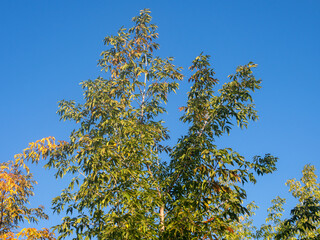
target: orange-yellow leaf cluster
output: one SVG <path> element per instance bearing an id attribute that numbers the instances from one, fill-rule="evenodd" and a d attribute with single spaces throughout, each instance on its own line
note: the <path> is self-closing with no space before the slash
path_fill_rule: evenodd
<path id="1" fill-rule="evenodd" d="M 11 161 L 0 163 L 0 239 L 7 240 L 28 240 L 43 239 L 54 240 L 54 234 L 45 228 L 38 230 L 35 228 L 24 228 L 20 230 L 20 222 L 37 223 L 41 219 L 48 219 L 48 217 L 43 211 L 42 205 L 37 208 L 28 208 L 29 201 L 29 197 L 33 196 L 33 190 L 36 183 L 33 179 L 28 167 L 26 166 L 25 161 L 30 160 L 33 162 L 38 162 L 40 158 L 46 158 L 50 151 L 62 146 L 65 142 L 58 141 L 57 144 L 53 137 L 49 137 L 29 144 L 29 147 L 24 150 L 23 153 L 15 155 L 15 161 Z"/>
<path id="2" fill-rule="evenodd" d="M 26 169 L 27 172 L 29 172 L 29 168 L 26 166 L 25 161 L 27 160 L 31 160 L 33 164 L 35 161 L 37 164 L 40 159 L 41 158 L 46 159 L 48 156 L 49 152 L 63 146 L 66 142 L 64 141 L 58 141 L 56 142 L 55 138 L 51 136 L 44 138 L 35 142 L 30 142 L 28 148 L 27 148 L 23 150 L 23 153 L 18 154 L 14 155 L 15 163 L 22 167 Z"/>

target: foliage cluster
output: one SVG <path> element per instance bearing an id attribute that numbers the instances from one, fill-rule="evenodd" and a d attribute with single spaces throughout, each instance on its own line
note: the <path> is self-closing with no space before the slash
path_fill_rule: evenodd
<path id="1" fill-rule="evenodd" d="M 259 239 L 268 240 L 272 239 L 279 240 L 283 239 L 288 240 L 300 239 L 301 240 L 313 240 L 320 239 L 320 185 L 317 181 L 317 176 L 315 173 L 315 167 L 311 165 L 306 165 L 302 172 L 302 177 L 300 181 L 293 179 L 287 181 L 286 184 L 288 186 L 293 198 L 298 201 L 297 205 L 290 212 L 291 217 L 288 219 L 282 219 L 285 212 L 284 206 L 286 199 L 279 197 L 279 196 L 272 200 L 272 205 L 268 210 L 268 216 L 265 223 L 258 229 L 254 226 L 252 221 L 248 215 L 244 216 L 247 217 L 242 221 L 235 223 L 234 233 L 228 234 L 227 240 L 246 239 Z M 257 208 L 253 202 L 249 207 L 252 208 Z"/>
<path id="2" fill-rule="evenodd" d="M 37 208 L 28 208 L 29 201 L 29 197 L 33 195 L 33 189 L 36 184 L 28 170 L 27 173 L 23 171 L 20 165 L 12 161 L 0 163 L 0 235 L 0 239 L 47 239 L 51 240 L 55 239 L 53 234 L 47 229 L 38 230 L 34 228 L 24 228 L 20 230 L 19 225 L 24 222 L 33 223 L 37 223 L 41 219 L 48 219 L 48 216 L 44 213 L 42 205 Z"/>

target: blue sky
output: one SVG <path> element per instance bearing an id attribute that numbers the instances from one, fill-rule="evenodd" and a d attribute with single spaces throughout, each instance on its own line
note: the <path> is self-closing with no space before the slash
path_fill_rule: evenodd
<path id="1" fill-rule="evenodd" d="M 279 158 L 278 171 L 271 175 L 260 178 L 256 185 L 248 187 L 248 201 L 254 200 L 260 207 L 255 218 L 258 225 L 263 222 L 271 199 L 278 195 L 288 197 L 288 188 L 283 184 L 290 178 L 300 178 L 303 166 L 308 163 L 315 164 L 319 176 L 320 160 L 318 152 L 320 148 L 319 106 L 320 102 L 320 78 L 318 73 L 320 60 L 320 2 L 308 0 L 302 1 L 295 0 L 241 1 L 237 0 L 221 1 L 138 1 L 81 1 L 18 0 L 12 1 L 5 0 L 0 2 L 1 37 L 0 42 L 1 90 L 0 100 L 1 114 L 0 122 L 1 134 L 1 161 L 12 159 L 14 154 L 19 153 L 31 142 L 47 136 L 54 136 L 58 139 L 66 139 L 74 126 L 69 123 L 59 122 L 59 118 L 56 114 L 58 101 L 64 99 L 74 99 L 81 102 L 82 92 L 78 82 L 104 75 L 97 66 L 100 52 L 104 49 L 102 40 L 106 36 L 115 33 L 122 26 L 131 26 L 131 18 L 139 13 L 140 9 L 151 8 L 153 20 L 159 27 L 160 56 L 174 56 L 176 66 L 182 66 L 187 79 L 189 73 L 185 71 L 196 56 L 201 52 L 211 55 L 212 65 L 215 69 L 217 78 L 223 83 L 236 67 L 252 61 L 258 64 L 255 74 L 263 80 L 262 89 L 254 94 L 254 98 L 260 118 L 258 122 L 250 124 L 247 130 L 234 129 L 229 136 L 222 137 L 219 141 L 220 147 L 231 147 L 249 158 L 269 152 Z M 38 225 L 47 227 L 59 223 L 61 216 L 53 215 L 50 209 L 50 202 L 53 197 L 58 195 L 65 182 L 54 180 L 53 171 L 43 170 L 40 165 L 31 167 L 38 183 L 32 203 L 45 205 L 51 221 Z M 187 81 L 183 81 L 178 93 L 170 98 L 168 105 L 169 113 L 164 118 L 171 129 L 173 140 L 179 137 L 186 129 L 177 120 L 179 116 L 178 108 L 184 104 L 188 87 Z M 289 201 L 290 207 L 294 203 Z"/>

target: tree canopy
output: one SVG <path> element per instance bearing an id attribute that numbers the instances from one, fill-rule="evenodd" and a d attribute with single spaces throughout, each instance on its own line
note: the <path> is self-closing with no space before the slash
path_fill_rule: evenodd
<path id="1" fill-rule="evenodd" d="M 122 27 L 116 34 L 103 39 L 107 49 L 101 53 L 99 65 L 105 73 L 103 77 L 81 83 L 84 93 L 84 103 L 62 100 L 59 104 L 59 114 L 62 120 L 73 120 L 77 127 L 72 131 L 68 140 L 56 143 L 54 138 L 47 138 L 30 145 L 29 149 L 19 156 L 22 162 L 29 159 L 37 162 L 41 157 L 49 159 L 46 167 L 56 169 L 56 177 L 74 176 L 69 185 L 53 202 L 53 208 L 56 213 L 64 212 L 68 215 L 62 219 L 62 223 L 55 227 L 59 240 L 73 235 L 77 239 L 218 239 L 234 231 L 233 226 L 240 216 L 250 213 L 243 202 L 246 197 L 244 186 L 247 182 L 256 182 L 255 176 L 274 172 L 277 159 L 269 154 L 254 157 L 252 161 L 230 148 L 219 148 L 215 142 L 221 135 L 229 134 L 234 124 L 246 129 L 249 122 L 256 120 L 258 116 L 253 103 L 252 92 L 261 88 L 261 80 L 255 78 L 252 71 L 257 65 L 251 62 L 237 68 L 226 83 L 219 89 L 217 85 L 219 81 L 210 63 L 210 56 L 202 53 L 193 60 L 189 68 L 191 88 L 187 95 L 186 105 L 179 108 L 183 114 L 180 120 L 188 130 L 186 134 L 182 134 L 174 146 L 168 145 L 169 130 L 161 119 L 161 114 L 165 113 L 169 94 L 178 90 L 180 80 L 184 79 L 182 68 L 174 66 L 172 57 L 160 58 L 154 54 L 159 49 L 157 26 L 151 23 L 150 11 L 146 9 L 133 19 L 133 26 L 127 29 Z"/>

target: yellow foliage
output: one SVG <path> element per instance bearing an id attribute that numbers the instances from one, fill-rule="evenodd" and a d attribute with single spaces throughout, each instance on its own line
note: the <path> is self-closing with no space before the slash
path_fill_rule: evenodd
<path id="1" fill-rule="evenodd" d="M 36 182 L 32 179 L 32 175 L 29 173 L 29 169 L 24 162 L 26 160 L 38 161 L 40 157 L 45 158 L 50 150 L 52 150 L 62 145 L 61 141 L 56 144 L 54 138 L 49 137 L 30 144 L 28 148 L 23 151 L 23 153 L 15 156 L 15 161 L 9 161 L 4 163 L 0 163 L 0 239 L 7 240 L 28 240 L 43 239 L 54 240 L 54 234 L 45 228 L 40 230 L 33 228 L 23 228 L 20 232 L 18 231 L 20 222 L 26 221 L 27 222 L 38 222 L 39 219 L 48 219 L 48 217 L 43 211 L 42 205 L 37 208 L 27 208 L 26 206 L 29 202 L 29 197 L 33 196 L 33 187 Z M 25 173 L 23 170 L 24 167 Z"/>
<path id="2" fill-rule="evenodd" d="M 51 136 L 44 138 L 35 142 L 30 142 L 28 148 L 27 148 L 23 150 L 23 153 L 18 154 L 14 155 L 15 163 L 22 167 L 26 169 L 27 173 L 29 172 L 29 168 L 26 166 L 25 161 L 27 160 L 31 160 L 33 164 L 35 161 L 37 164 L 40 159 L 41 158 L 46 159 L 48 156 L 49 152 L 63 146 L 66 142 L 64 141 L 58 141 L 56 142 L 55 138 Z"/>
<path id="3" fill-rule="evenodd" d="M 49 230 L 45 228 L 41 229 L 43 230 L 38 230 L 34 228 L 24 228 L 17 234 L 16 235 L 18 238 L 23 239 L 31 240 L 42 239 L 55 240 L 54 235 L 53 233 L 49 232 Z"/>

